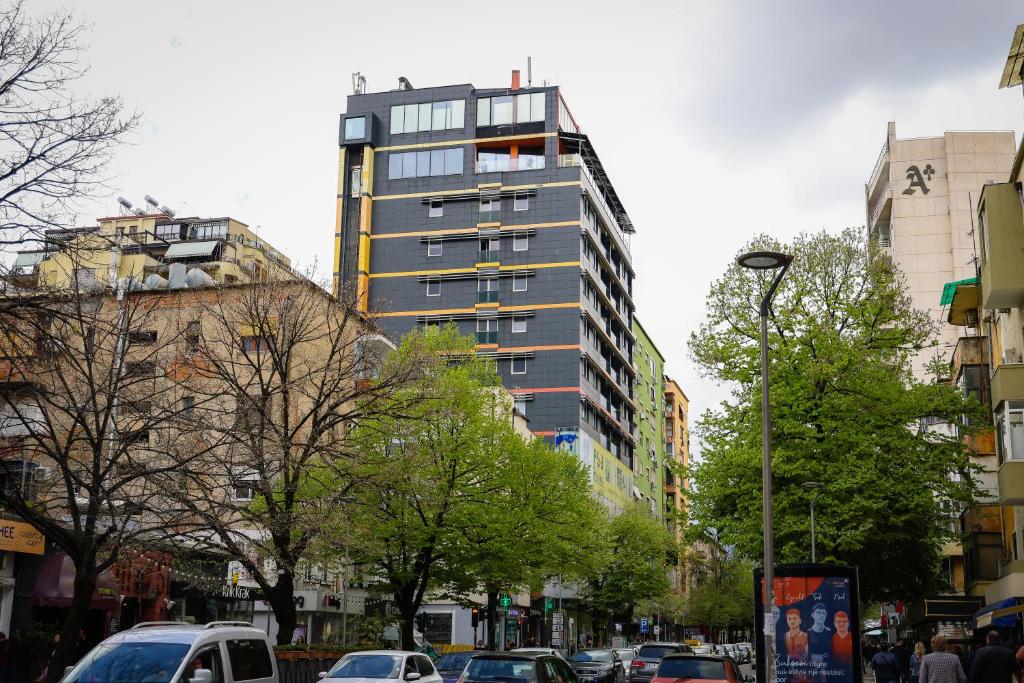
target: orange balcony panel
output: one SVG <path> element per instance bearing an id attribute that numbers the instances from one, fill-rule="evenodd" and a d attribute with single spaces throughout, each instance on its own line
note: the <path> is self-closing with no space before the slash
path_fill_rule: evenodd
<path id="1" fill-rule="evenodd" d="M 965 436 L 965 443 L 971 451 L 978 455 L 996 455 L 995 438 L 995 434 L 993 430 L 988 430 L 971 435 Z"/>

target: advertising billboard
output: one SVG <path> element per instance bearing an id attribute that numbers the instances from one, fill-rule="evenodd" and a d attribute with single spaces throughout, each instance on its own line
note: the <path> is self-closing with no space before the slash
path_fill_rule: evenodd
<path id="1" fill-rule="evenodd" d="M 755 574 L 755 627 L 757 635 L 757 679 L 759 683 L 768 683 L 764 659 L 763 629 L 770 624 L 775 636 L 776 679 L 773 683 L 852 683 L 862 680 L 860 649 L 860 623 L 857 573 L 855 568 L 836 565 L 814 564 L 778 565 L 775 570 L 773 604 L 770 621 L 765 618 L 763 575 L 759 569 Z"/>

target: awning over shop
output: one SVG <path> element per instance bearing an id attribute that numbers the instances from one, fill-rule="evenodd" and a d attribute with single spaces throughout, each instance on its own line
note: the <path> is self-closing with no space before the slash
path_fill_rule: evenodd
<path id="1" fill-rule="evenodd" d="M 179 259 L 197 257 L 207 257 L 213 254 L 220 241 L 215 240 L 210 241 L 194 242 L 178 242 L 171 245 L 164 254 L 164 259 Z"/>
<path id="2" fill-rule="evenodd" d="M 73 561 L 64 553 L 55 553 L 45 559 L 36 582 L 33 598 L 33 604 L 43 607 L 70 607 L 74 593 L 74 582 L 76 573 Z M 116 579 L 110 570 L 105 570 L 98 578 L 96 589 L 91 602 L 91 608 L 112 610 L 120 608 L 120 595 Z"/>
<path id="3" fill-rule="evenodd" d="M 1024 610 L 1024 606 L 1019 598 L 1009 598 L 983 607 L 974 614 L 974 628 L 999 627 L 1014 627 L 1019 621 Z"/>

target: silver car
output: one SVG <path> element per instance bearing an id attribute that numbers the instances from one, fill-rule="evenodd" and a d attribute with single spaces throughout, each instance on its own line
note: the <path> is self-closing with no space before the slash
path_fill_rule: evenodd
<path id="1" fill-rule="evenodd" d="M 442 679 L 428 656 L 414 652 L 390 650 L 373 650 L 352 653 L 345 655 L 328 671 L 319 673 L 319 678 L 325 681 L 336 681 L 340 683 L 384 683 L 389 681 L 393 683 L 417 681 L 421 683 L 442 683 Z"/>

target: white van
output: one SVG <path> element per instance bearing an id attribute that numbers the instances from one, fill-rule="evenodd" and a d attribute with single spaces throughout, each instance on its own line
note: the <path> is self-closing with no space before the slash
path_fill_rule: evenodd
<path id="1" fill-rule="evenodd" d="M 183 681 L 196 683 L 279 683 L 275 658 L 267 634 L 246 622 L 226 621 L 195 625 L 179 622 L 145 622 L 109 637 L 89 651 L 77 665 L 68 668 L 61 683 L 72 683 L 100 681 L 127 681 L 151 683 L 169 683 Z"/>

